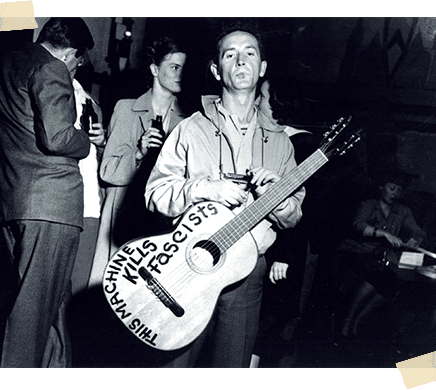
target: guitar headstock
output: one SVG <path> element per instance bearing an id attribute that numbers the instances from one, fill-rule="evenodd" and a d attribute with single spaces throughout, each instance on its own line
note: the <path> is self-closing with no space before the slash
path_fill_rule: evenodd
<path id="1" fill-rule="evenodd" d="M 324 135 L 323 139 L 319 148 L 324 154 L 329 159 L 335 155 L 342 155 L 346 153 L 346 151 L 353 147 L 355 143 L 361 139 L 360 135 L 364 129 L 360 129 L 352 134 L 347 136 L 345 130 L 351 122 L 352 116 L 346 117 L 348 118 L 343 117 L 339 118 L 337 122 L 333 124 L 330 128 Z"/>

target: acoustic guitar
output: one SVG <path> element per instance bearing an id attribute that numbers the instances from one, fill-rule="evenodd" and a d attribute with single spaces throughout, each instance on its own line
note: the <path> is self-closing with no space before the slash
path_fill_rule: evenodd
<path id="1" fill-rule="evenodd" d="M 360 139 L 360 130 L 341 142 L 343 131 L 351 121 L 350 117 L 339 119 L 324 136 L 321 146 L 309 157 L 237 215 L 221 204 L 211 201 L 201 202 L 188 209 L 172 232 L 156 236 L 135 239 L 122 246 L 111 258 L 104 272 L 103 287 L 106 298 L 113 311 L 132 334 L 151 347 L 162 350 L 172 350 L 184 347 L 196 339 L 205 328 L 212 316 L 218 297 L 224 288 L 248 276 L 253 270 L 258 258 L 257 246 L 250 231 L 282 202 L 296 190 L 334 155 L 342 154 Z"/>

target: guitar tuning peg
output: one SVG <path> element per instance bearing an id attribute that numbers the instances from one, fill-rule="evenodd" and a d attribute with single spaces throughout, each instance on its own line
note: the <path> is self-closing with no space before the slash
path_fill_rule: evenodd
<path id="1" fill-rule="evenodd" d="M 343 120 L 343 117 L 342 117 L 338 119 L 330 128 L 333 130 L 340 125 Z"/>

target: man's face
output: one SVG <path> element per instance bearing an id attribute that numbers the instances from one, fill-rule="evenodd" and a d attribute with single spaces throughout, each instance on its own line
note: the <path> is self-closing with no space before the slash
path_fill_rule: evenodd
<path id="1" fill-rule="evenodd" d="M 158 67 L 156 65 L 152 71 L 157 80 L 161 86 L 163 88 L 169 91 L 174 94 L 181 92 L 181 85 L 183 68 L 186 60 L 186 54 L 178 52 L 174 53 L 168 54 Z"/>
<path id="2" fill-rule="evenodd" d="M 212 71 L 217 80 L 221 80 L 225 89 L 238 91 L 247 90 L 253 90 L 256 86 L 259 78 L 265 74 L 267 64 L 261 58 L 258 42 L 256 38 L 248 32 L 236 31 L 224 37 L 221 41 L 218 66 L 212 64 Z"/>

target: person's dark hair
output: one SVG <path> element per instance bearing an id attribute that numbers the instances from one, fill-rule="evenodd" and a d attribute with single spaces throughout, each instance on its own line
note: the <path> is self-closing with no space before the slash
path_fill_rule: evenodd
<path id="1" fill-rule="evenodd" d="M 50 18 L 48 22 L 43 27 L 36 42 L 39 43 L 47 43 L 56 49 L 72 48 L 77 49 L 76 57 L 83 55 L 87 49 L 89 50 L 94 47 L 94 41 L 91 33 L 88 27 L 82 18 L 77 17 L 65 18 L 59 17 L 61 18 Z"/>
<path id="2" fill-rule="evenodd" d="M 239 20 L 235 22 L 227 23 L 223 24 L 220 34 L 216 37 L 215 51 L 213 59 L 214 63 L 217 64 L 219 63 L 219 59 L 221 44 L 223 38 L 232 33 L 238 31 L 246 32 L 254 36 L 257 40 L 260 52 L 261 60 L 265 60 L 265 43 L 261 34 L 258 26 L 256 22 L 247 20 Z"/>
<path id="3" fill-rule="evenodd" d="M 402 187 L 403 189 L 407 187 L 412 181 L 420 176 L 410 173 L 408 173 L 396 167 L 388 167 L 390 168 L 383 169 L 377 174 L 376 179 L 378 186 L 383 186 L 388 183 L 392 183 Z"/>
<path id="4" fill-rule="evenodd" d="M 166 56 L 170 54 L 177 53 L 186 53 L 186 51 L 181 43 L 175 41 L 173 38 L 165 36 L 155 40 L 151 46 L 147 47 L 147 56 L 149 64 L 154 64 L 158 66 L 164 61 Z"/>

